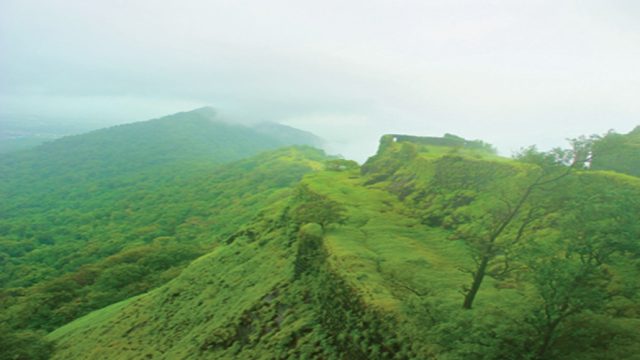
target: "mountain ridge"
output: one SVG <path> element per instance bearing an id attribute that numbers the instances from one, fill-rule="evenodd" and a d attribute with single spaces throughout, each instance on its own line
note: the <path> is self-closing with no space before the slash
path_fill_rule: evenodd
<path id="1" fill-rule="evenodd" d="M 58 329 L 48 337 L 57 342 L 56 358 L 72 359 L 105 353 L 131 358 L 146 356 L 161 358 L 348 358 L 387 359 L 440 358 L 517 359 L 526 354 L 531 359 L 563 358 L 616 359 L 636 352 L 639 338 L 632 330 L 640 326 L 637 292 L 638 279 L 624 272 L 633 269 L 633 253 L 625 250 L 640 233 L 630 209 L 639 209 L 640 183 L 635 177 L 585 169 L 535 192 L 534 202 L 527 202 L 527 211 L 514 216 L 517 222 L 497 244 L 505 247 L 493 261 L 493 275 L 487 276 L 472 310 L 463 310 L 460 292 L 469 282 L 469 269 L 473 267 L 478 235 L 500 215 L 500 206 L 513 201 L 544 166 L 527 158 L 516 160 L 497 157 L 481 148 L 463 149 L 411 141 L 393 141 L 383 137 L 379 151 L 360 168 L 333 166 L 306 175 L 292 194 L 237 231 L 226 246 L 192 263 L 182 276 L 162 288 Z M 523 269 L 519 277 L 498 277 L 511 235 L 517 235 L 520 227 L 528 230 L 517 261 Z M 595 262 L 592 268 L 581 268 L 583 246 L 615 252 L 616 257 L 600 259 L 608 264 L 604 274 Z M 577 309 L 559 320 L 562 327 L 549 329 L 542 311 L 560 311 L 567 306 Z M 600 296 L 612 290 L 598 281 L 627 289 L 614 291 L 617 300 L 607 300 L 609 307 L 628 315 L 616 315 L 599 307 Z M 543 212 L 530 230 L 526 227 L 537 204 L 551 210 Z M 600 244 L 600 231 L 626 245 Z M 572 286 L 547 289 L 548 284 L 579 281 Z M 564 171 L 563 165 L 554 165 L 545 171 Z M 542 340 L 546 331 L 554 340 L 550 344 Z M 587 281 L 580 284 L 582 271 L 589 271 Z M 593 224 L 583 230 L 575 222 Z M 564 254 L 564 262 L 555 262 L 557 254 Z M 570 203 L 571 207 L 554 208 L 559 203 Z M 564 304 L 565 295 L 578 302 Z M 562 290 L 562 298 L 549 295 Z M 580 238 L 594 242 L 582 245 Z"/>

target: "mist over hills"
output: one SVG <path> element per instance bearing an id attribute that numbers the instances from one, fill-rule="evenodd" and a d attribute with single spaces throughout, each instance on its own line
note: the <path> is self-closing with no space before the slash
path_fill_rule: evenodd
<path id="1" fill-rule="evenodd" d="M 529 147 L 513 159 L 498 156 L 490 144 L 448 134 L 441 138 L 404 135 L 383 135 L 378 151 L 365 164 L 329 156 L 314 147 L 322 141 L 310 133 L 274 123 L 242 125 L 225 122 L 209 107 L 147 121 L 113 127 L 63 138 L 26 151 L 0 155 L 0 357 L 38 359 L 192 358 L 211 359 L 255 358 L 376 359 L 620 359 L 639 353 L 640 303 L 640 221 L 640 184 L 637 171 L 639 128 L 626 135 L 611 133 L 575 141 L 570 149 L 541 152 Z"/>
<path id="2" fill-rule="evenodd" d="M 151 121 L 164 122 L 163 130 L 158 123 L 153 124 L 153 131 L 159 131 L 158 136 L 166 136 L 172 132 L 176 132 L 174 140 L 181 138 L 189 138 L 189 132 L 195 127 L 202 131 L 201 135 L 204 139 L 209 135 L 215 135 L 215 126 L 202 121 L 207 120 L 221 126 L 226 124 L 227 130 L 235 127 L 235 136 L 242 134 L 242 129 L 247 130 L 253 129 L 264 135 L 271 136 L 270 144 L 283 145 L 291 143 L 298 144 L 312 144 L 318 146 L 322 145 L 322 140 L 314 135 L 288 126 L 270 122 L 250 122 L 238 120 L 230 120 L 220 114 L 212 107 L 203 107 L 194 110 L 181 112 L 158 119 L 123 124 L 111 126 L 111 136 L 119 136 L 112 130 L 121 126 L 131 126 L 138 127 L 138 136 L 144 134 L 144 123 Z M 78 135 L 93 131 L 97 131 L 102 134 L 95 136 L 105 136 L 104 131 L 108 130 L 103 124 L 109 121 L 90 120 L 40 119 L 36 117 L 22 117 L 14 118 L 5 114 L 6 118 L 0 119 L 0 154 L 33 148 L 44 143 L 49 143 L 56 139 Z M 199 150 L 197 142 L 195 148 L 188 149 L 193 152 L 204 151 L 203 147 Z M 210 140 L 208 146 L 206 151 L 212 151 L 211 146 L 215 144 Z M 128 133 L 132 135 L 132 128 L 118 134 Z M 181 128 L 175 127 L 177 122 L 182 122 Z M 218 146 L 218 150 L 229 150 Z M 221 140 L 217 139 L 218 145 Z"/>
<path id="3" fill-rule="evenodd" d="M 552 360 L 640 360 L 640 20 L 640 1 L 467 0 L 183 1 L 0 0 L 0 360 Z"/>
<path id="4" fill-rule="evenodd" d="M 236 160 L 259 151 L 294 144 L 320 146 L 321 140 L 313 135 L 287 126 L 276 124 L 260 124 L 253 126 L 230 123 L 220 119 L 212 108 L 201 108 L 187 112 L 183 112 L 157 119 L 121 125 L 93 131 L 85 134 L 65 137 L 58 140 L 46 143 L 30 152 L 17 154 L 14 161 L 39 161 L 38 167 L 57 167 L 56 162 L 63 162 L 69 166 L 97 165 L 96 161 L 104 168 L 119 166 L 115 171 L 121 171 L 133 168 L 137 170 L 146 166 L 163 165 L 178 161 L 191 161 L 198 160 L 218 163 Z M 124 155 L 127 160 L 126 164 L 120 160 Z M 4 157 L 10 160 L 12 156 L 8 155 Z M 53 154 L 57 159 L 49 159 Z"/>

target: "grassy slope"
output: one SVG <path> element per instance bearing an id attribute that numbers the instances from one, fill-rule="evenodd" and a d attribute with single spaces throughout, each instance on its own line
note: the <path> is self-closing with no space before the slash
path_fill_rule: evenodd
<path id="1" fill-rule="evenodd" d="M 292 240 L 283 230 L 262 227 L 263 238 L 251 243 L 235 243 L 197 260 L 182 275 L 166 286 L 114 308 L 104 309 L 55 331 L 48 337 L 58 342 L 55 358 L 64 359 L 87 358 L 142 358 L 147 354 L 167 358 L 274 358 L 298 355 L 301 348 L 331 346 L 304 336 L 296 343 L 289 342 L 291 335 L 306 329 L 316 338 L 322 338 L 322 332 L 328 330 L 316 315 L 321 304 L 299 298 L 290 299 L 283 319 L 274 330 L 252 341 L 242 341 L 239 330 L 226 337 L 221 333 L 230 327 L 237 330 L 248 310 L 266 302 L 276 288 L 315 287 L 311 277 L 295 282 L 291 280 L 296 254 L 285 245 Z M 479 318 L 491 313 L 502 315 L 517 313 L 526 300 L 527 285 L 523 284 L 519 289 L 500 286 L 497 282 L 487 278 L 473 312 L 462 313 L 459 309 L 462 298 L 458 291 L 470 279 L 458 269 L 471 264 L 465 244 L 458 240 L 450 240 L 450 231 L 441 227 L 430 227 L 422 224 L 410 202 L 400 200 L 387 190 L 394 187 L 394 180 L 389 178 L 369 186 L 372 176 L 362 176 L 356 171 L 325 171 L 307 175 L 303 181 L 310 189 L 342 205 L 345 210 L 345 222 L 328 226 L 323 237 L 329 271 L 345 281 L 369 310 L 381 314 L 392 314 L 397 328 L 385 334 L 391 338 L 394 332 L 402 333 L 403 344 L 396 356 L 420 358 L 441 354 L 438 358 L 459 358 L 432 344 L 424 343 L 424 318 L 415 306 L 425 299 L 435 299 L 441 305 L 440 310 L 452 317 L 470 314 Z M 396 174 L 401 179 L 413 170 L 413 181 L 422 187 L 434 173 L 432 163 L 452 150 L 433 146 L 398 168 Z M 463 151 L 456 152 L 479 164 L 520 169 L 522 165 L 492 155 Z M 614 324 L 623 330 L 640 327 L 640 320 L 621 318 Z M 635 179 L 615 174 L 602 174 L 612 180 L 637 186 Z M 228 341 L 217 341 L 217 347 L 203 351 L 202 346 L 212 334 Z M 633 353 L 633 343 L 611 352 L 612 358 Z M 452 320 L 453 332 L 470 330 Z M 323 359 L 316 350 L 304 354 Z M 395 147 L 387 150 L 398 154 L 402 149 Z M 288 303 L 279 296 L 275 296 L 278 303 Z M 275 214 L 287 205 L 282 203 L 279 210 L 269 211 Z M 270 319 L 281 318 L 276 312 Z"/>
<path id="2" fill-rule="evenodd" d="M 437 296 L 441 302 L 458 306 L 462 299 L 459 291 L 468 281 L 468 275 L 459 270 L 472 264 L 466 245 L 461 240 L 450 240 L 451 232 L 441 227 L 424 226 L 409 207 L 395 196 L 384 190 L 390 186 L 389 181 L 370 186 L 365 186 L 370 177 L 334 172 L 322 172 L 306 176 L 304 181 L 317 191 L 344 205 L 347 209 L 348 219 L 345 225 L 337 227 L 327 234 L 325 242 L 333 269 L 355 287 L 368 303 L 385 310 L 394 312 L 411 322 L 412 313 L 403 313 L 407 300 L 416 296 L 416 292 L 421 296 Z M 514 291 L 498 289 L 492 279 L 487 278 L 482 297 L 478 299 L 477 307 L 499 303 L 517 302 L 518 296 Z M 416 167 L 429 170 L 418 175 L 428 177 L 431 172 L 429 165 L 425 164 L 438 159 L 452 149 L 430 146 L 430 152 L 421 154 L 413 163 Z M 483 154 L 480 161 L 502 164 L 506 162 L 511 166 L 520 166 L 509 162 L 505 159 Z M 476 160 L 478 153 L 467 152 Z M 426 181 L 418 176 L 416 181 Z"/>
<path id="3" fill-rule="evenodd" d="M 234 245 L 220 249 L 196 261 L 178 278 L 166 286 L 125 304 L 101 310 L 55 331 L 48 337 L 59 342 L 57 357 L 68 359 L 99 356 L 108 350 L 109 357 L 136 358 L 149 353 L 167 358 L 181 358 L 194 357 L 196 353 L 209 358 L 234 357 L 236 348 L 218 352 L 199 352 L 199 347 L 208 334 L 237 320 L 245 311 L 258 303 L 278 285 L 289 283 L 295 254 L 281 247 L 290 240 L 284 236 L 269 234 L 272 238 L 266 247 Z M 342 225 L 332 225 L 326 233 L 325 244 L 329 257 L 328 266 L 358 292 L 364 302 L 373 308 L 393 313 L 402 317 L 403 301 L 412 295 L 408 288 L 422 289 L 431 288 L 443 289 L 442 296 L 451 301 L 458 300 L 457 289 L 466 276 L 456 269 L 465 264 L 466 250 L 460 242 L 447 241 L 447 232 L 441 229 L 424 227 L 415 219 L 405 214 L 409 212 L 396 197 L 381 189 L 367 188 L 362 185 L 365 180 L 356 172 L 323 171 L 307 176 L 304 181 L 313 191 L 323 194 L 346 208 L 346 222 Z M 288 334 L 295 332 L 301 323 L 295 321 L 282 328 L 276 337 L 286 338 Z M 246 350 L 270 359 L 270 354 L 253 349 L 242 349 L 241 355 L 247 356 Z M 298 310 L 296 316 L 311 319 L 312 310 Z M 175 303 L 165 304 L 167 294 L 175 294 Z M 230 285 L 222 290 L 218 285 L 223 281 Z M 221 308 L 225 310 L 212 315 L 208 313 Z M 183 323 L 186 328 L 171 328 Z M 234 271 L 243 275 L 238 277 L 233 276 Z M 485 301 L 490 301 L 494 296 L 487 296 Z M 140 330 L 128 331 L 140 325 Z M 233 254 L 231 263 L 227 254 Z M 210 299 L 201 304 L 202 299 Z"/>
<path id="4" fill-rule="evenodd" d="M 315 190 L 344 205 L 347 210 L 347 223 L 335 228 L 327 234 L 325 243 L 330 256 L 330 263 L 349 283 L 357 288 L 367 301 L 386 310 L 398 310 L 398 305 L 407 294 L 407 287 L 419 289 L 425 284 L 445 290 L 447 297 L 456 297 L 456 286 L 461 280 L 456 268 L 465 264 L 466 251 L 460 242 L 447 241 L 447 232 L 441 229 L 425 227 L 416 219 L 406 215 L 408 211 L 394 196 L 380 189 L 370 189 L 362 186 L 364 179 L 346 173 L 324 172 L 305 177 L 305 181 Z"/>
<path id="5" fill-rule="evenodd" d="M 277 230 L 252 243 L 237 241 L 227 247 L 222 247 L 192 263 L 180 276 L 165 286 L 143 295 L 95 312 L 53 332 L 49 337 L 59 343 L 55 358 L 67 359 L 104 358 L 120 358 L 125 359 L 144 358 L 149 354 L 163 358 L 180 359 L 204 357 L 213 358 L 233 358 L 239 349 L 233 347 L 203 351 L 202 347 L 209 342 L 215 342 L 217 338 L 224 339 L 228 333 L 236 334 L 229 326 L 239 321 L 243 314 L 261 302 L 265 302 L 278 286 L 287 282 L 292 277 L 294 250 L 287 246 L 288 240 L 282 230 Z M 295 330 L 301 319 L 288 319 L 288 332 Z"/>

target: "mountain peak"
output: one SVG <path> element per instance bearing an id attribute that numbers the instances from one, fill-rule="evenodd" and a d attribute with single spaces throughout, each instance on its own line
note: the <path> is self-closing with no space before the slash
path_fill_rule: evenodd
<path id="1" fill-rule="evenodd" d="M 214 117 L 218 115 L 217 111 L 213 107 L 209 106 L 205 106 L 203 107 L 197 108 L 186 113 L 193 113 L 209 117 Z"/>
<path id="2" fill-rule="evenodd" d="M 209 120 L 213 120 L 213 119 L 218 117 L 218 114 L 214 107 L 207 106 L 202 107 L 187 111 L 178 112 L 174 114 L 163 117 L 163 118 L 182 119 L 192 118 L 194 114 L 198 117 L 205 118 Z"/>

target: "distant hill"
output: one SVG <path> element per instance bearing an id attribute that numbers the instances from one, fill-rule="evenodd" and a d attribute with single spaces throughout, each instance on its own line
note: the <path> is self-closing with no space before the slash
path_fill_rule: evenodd
<path id="1" fill-rule="evenodd" d="M 224 242 L 229 234 L 261 212 L 264 207 L 283 196 L 307 173 L 321 168 L 328 158 L 322 151 L 303 144 L 317 144 L 319 138 L 300 130 L 275 124 L 262 124 L 255 127 L 230 124 L 217 119 L 214 110 L 205 108 L 153 120 L 109 128 L 53 141 L 31 150 L 0 156 L 0 309 L 0 333 L 43 329 L 50 330 L 87 312 L 151 289 L 172 279 L 190 261 Z M 0 336 L 0 348 L 6 339 Z"/>
<path id="2" fill-rule="evenodd" d="M 620 134 L 611 132 L 602 137 L 594 143 L 592 168 L 598 170 L 611 170 L 636 176 L 640 176 L 640 125 L 628 134 Z"/>
<path id="3" fill-rule="evenodd" d="M 198 162 L 210 164 L 224 163 L 244 158 L 265 150 L 291 145 L 306 145 L 319 146 L 320 139 L 309 133 L 286 126 L 275 124 L 261 124 L 254 127 L 230 123 L 220 120 L 212 108 L 202 108 L 191 111 L 179 113 L 161 118 L 103 129 L 80 135 L 66 137 L 46 143 L 30 151 L 0 156 L 0 180 L 6 182 L 18 178 L 24 182 L 23 176 L 30 176 L 36 173 L 48 176 L 52 181 L 62 177 L 66 182 L 78 179 L 117 176 L 130 172 L 140 172 L 151 167 Z"/>
<path id="4" fill-rule="evenodd" d="M 262 124 L 255 127 L 228 123 L 218 119 L 213 108 L 202 108 L 148 121 L 116 126 L 80 135 L 65 137 L 22 152 L 0 155 L 0 195 L 7 196 L 7 200 L 0 204 L 0 218 L 16 216 L 30 208 L 36 209 L 48 206 L 62 195 L 66 200 L 85 198 L 98 189 L 117 189 L 134 183 L 126 178 L 147 176 L 159 169 L 167 173 L 167 169 L 174 168 L 174 176 L 190 172 L 200 167 L 208 167 L 245 158 L 266 150 L 292 145 L 319 145 L 320 139 L 309 133 L 279 124 Z"/>
<path id="5" fill-rule="evenodd" d="M 32 150 L 0 156 L 0 236 L 13 236 L 17 241 L 35 240 L 43 245 L 60 244 L 55 236 L 45 234 L 54 232 L 55 226 L 48 222 L 74 222 L 73 212 L 79 217 L 92 212 L 108 213 L 115 206 L 122 208 L 120 202 L 130 199 L 132 208 L 137 206 L 134 194 L 142 194 L 154 188 L 160 194 L 182 182 L 189 182 L 193 177 L 222 176 L 230 171 L 220 165 L 243 159 L 267 150 L 297 144 L 317 144 L 320 140 L 313 135 L 290 127 L 276 124 L 261 124 L 255 127 L 230 124 L 217 119 L 215 111 L 210 108 L 202 108 L 149 121 L 117 126 L 80 135 L 66 137 L 40 146 Z M 23 224 L 20 231 L 16 231 L 15 220 Z M 288 174 L 278 174 L 275 178 L 286 178 Z M 0 247 L 0 254 L 11 251 Z M 248 178 L 253 168 L 246 168 Z"/>

